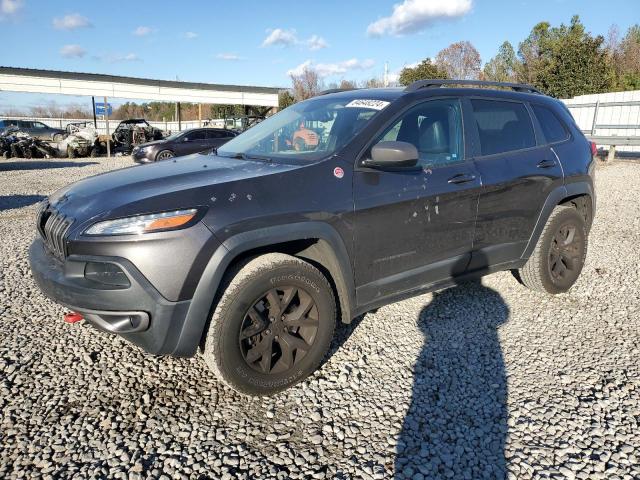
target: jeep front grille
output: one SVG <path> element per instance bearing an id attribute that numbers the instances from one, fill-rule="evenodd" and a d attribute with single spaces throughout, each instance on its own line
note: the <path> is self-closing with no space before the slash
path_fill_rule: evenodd
<path id="1" fill-rule="evenodd" d="M 66 236 L 73 222 L 72 218 L 64 216 L 46 203 L 41 209 L 38 215 L 38 230 L 44 241 L 47 246 L 55 256 L 61 259 L 65 258 L 67 254 L 66 245 Z"/>

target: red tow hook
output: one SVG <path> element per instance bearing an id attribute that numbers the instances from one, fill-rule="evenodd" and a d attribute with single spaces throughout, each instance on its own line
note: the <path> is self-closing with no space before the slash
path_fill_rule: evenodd
<path id="1" fill-rule="evenodd" d="M 76 323 L 83 320 L 84 319 L 82 315 L 82 314 L 75 312 L 69 312 L 64 315 L 64 322 L 72 324 L 72 323 Z"/>

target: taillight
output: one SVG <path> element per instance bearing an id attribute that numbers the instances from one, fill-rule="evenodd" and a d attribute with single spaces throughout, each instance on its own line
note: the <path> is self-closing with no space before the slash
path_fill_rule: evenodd
<path id="1" fill-rule="evenodd" d="M 592 156 L 596 157 L 598 152 L 596 143 L 591 141 L 590 144 Z"/>

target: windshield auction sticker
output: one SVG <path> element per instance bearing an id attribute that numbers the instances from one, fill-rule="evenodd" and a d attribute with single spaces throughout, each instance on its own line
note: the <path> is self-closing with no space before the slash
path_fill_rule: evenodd
<path id="1" fill-rule="evenodd" d="M 356 99 L 348 103 L 345 107 L 352 108 L 365 108 L 377 110 L 381 110 L 385 108 L 390 102 L 385 101 L 381 100 L 369 99 Z"/>

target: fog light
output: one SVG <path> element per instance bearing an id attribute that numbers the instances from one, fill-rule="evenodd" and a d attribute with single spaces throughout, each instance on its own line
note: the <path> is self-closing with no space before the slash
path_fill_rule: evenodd
<path id="1" fill-rule="evenodd" d="M 93 262 L 87 262 L 85 268 L 84 275 L 86 279 L 99 283 L 112 286 L 129 287 L 130 285 L 129 279 L 119 266 L 111 263 Z"/>

